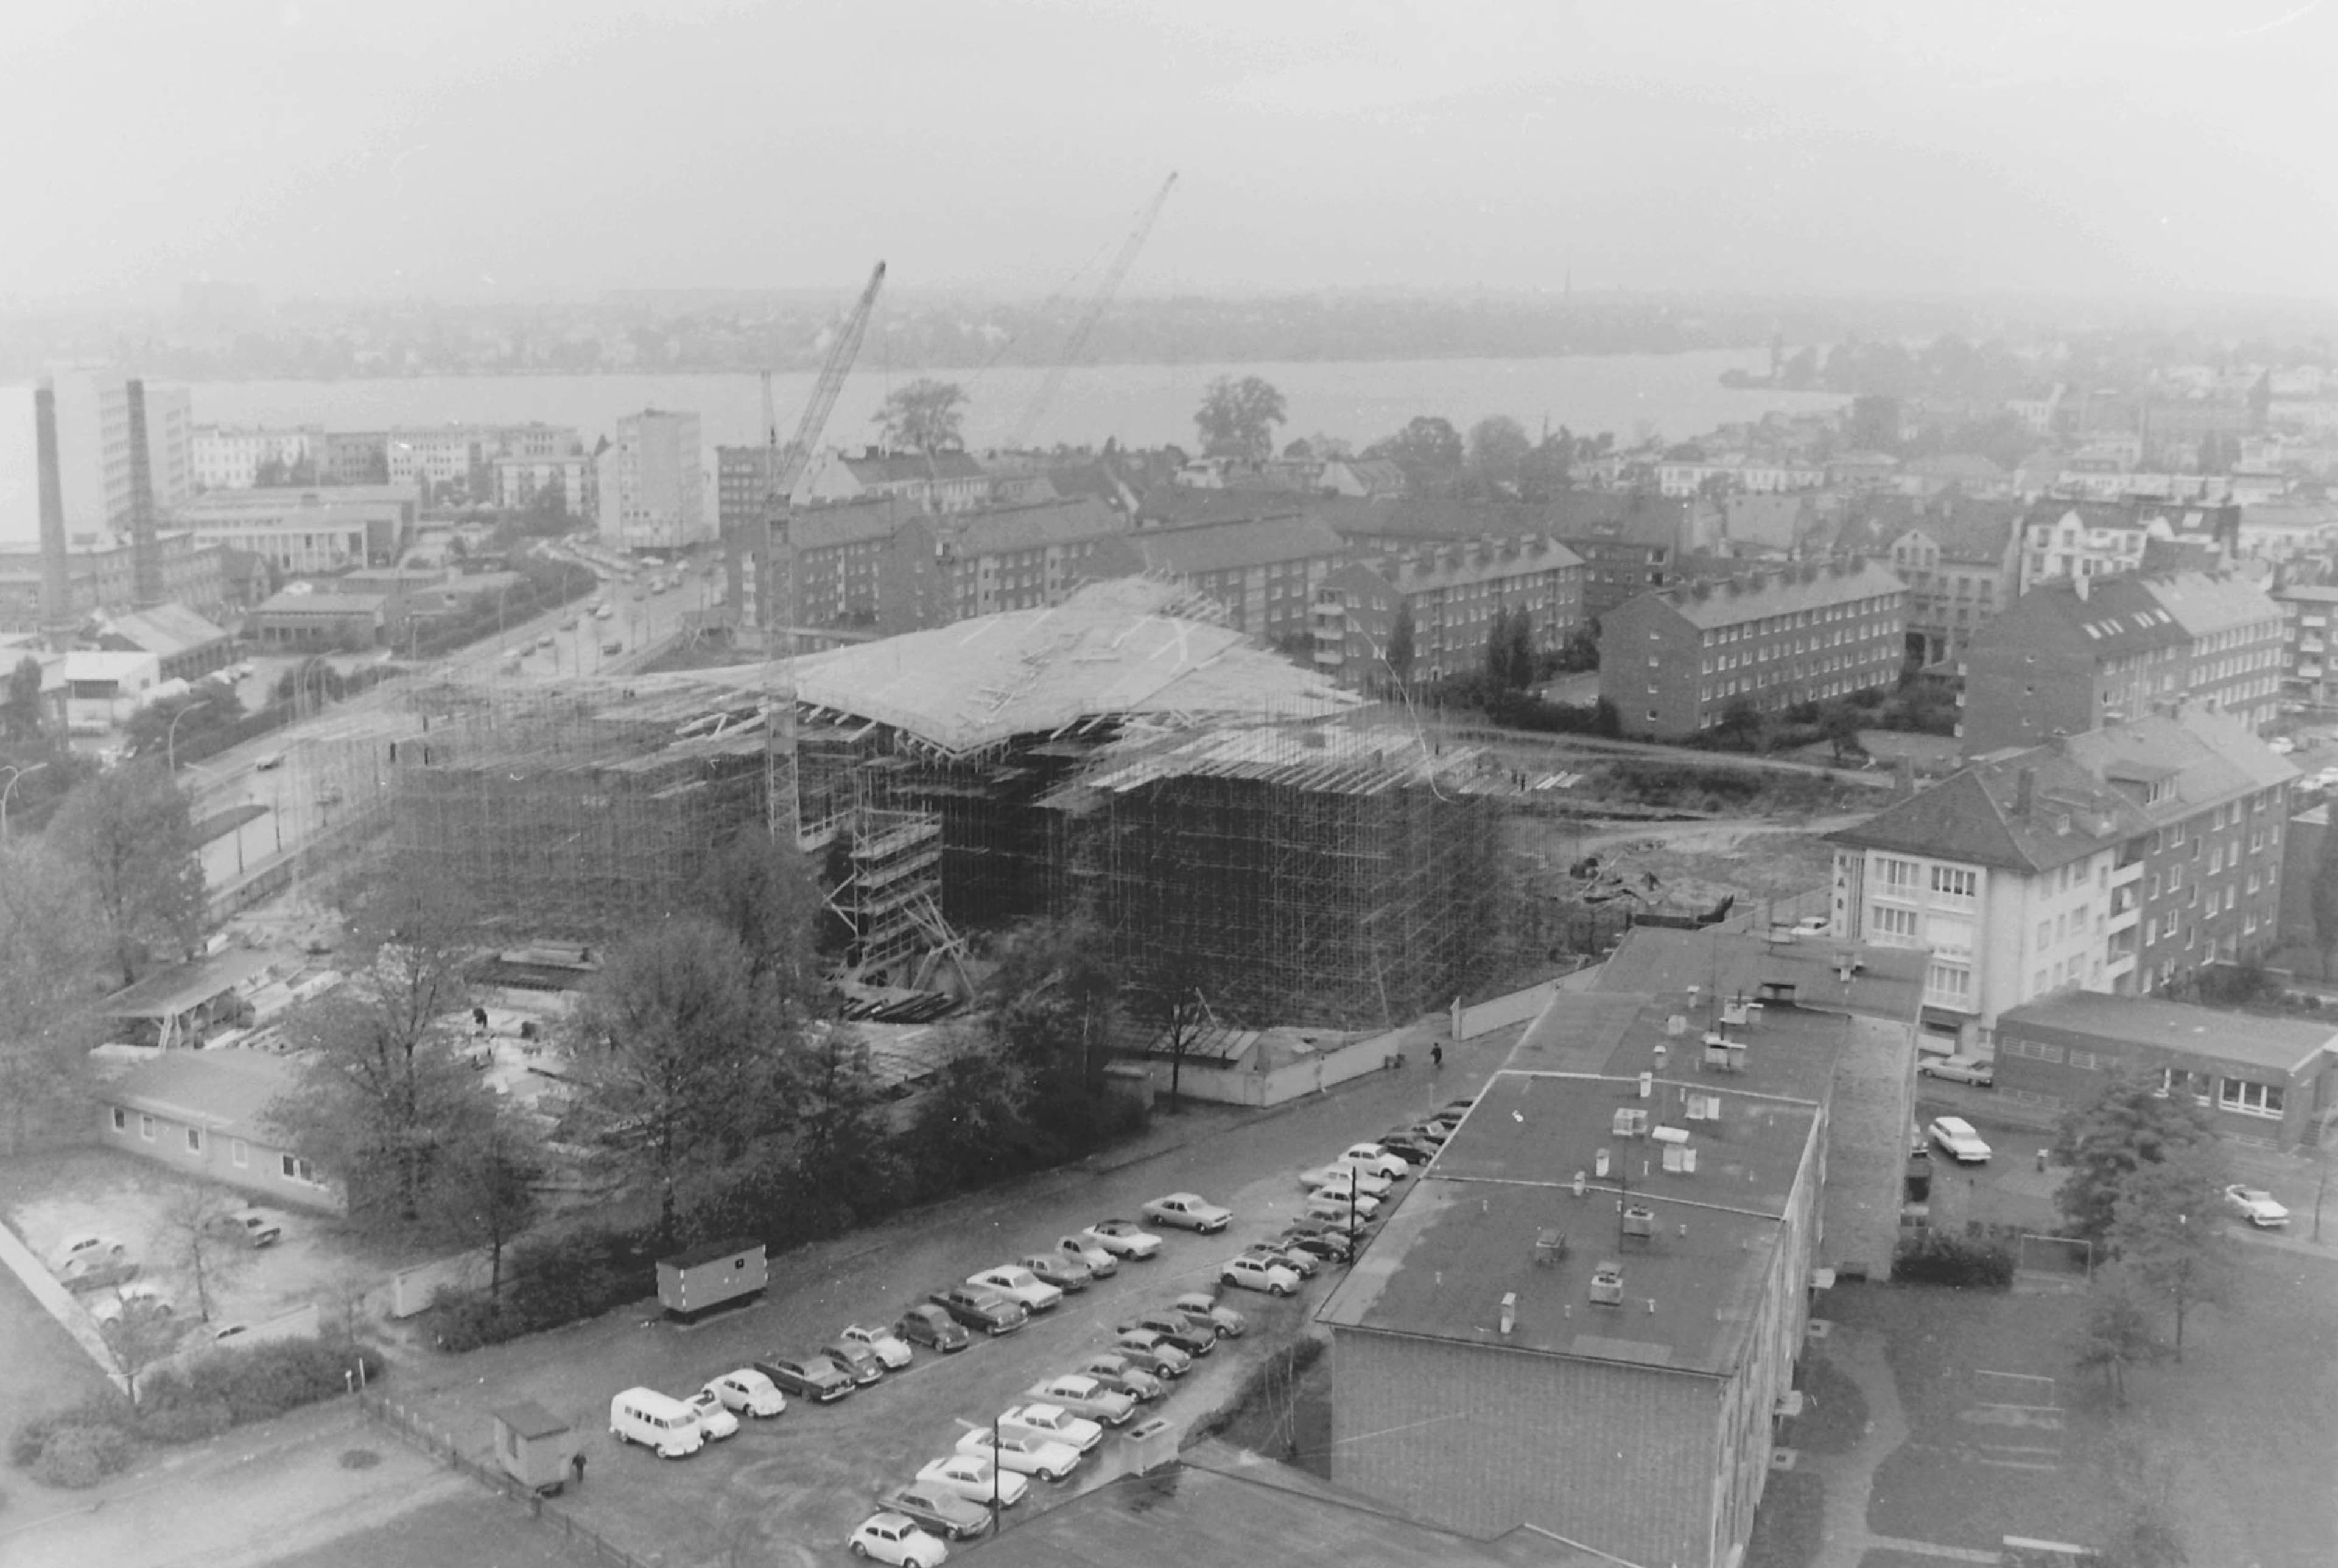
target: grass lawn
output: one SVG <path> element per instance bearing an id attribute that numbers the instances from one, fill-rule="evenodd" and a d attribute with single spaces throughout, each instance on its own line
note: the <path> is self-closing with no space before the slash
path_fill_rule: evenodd
<path id="1" fill-rule="evenodd" d="M 1805 1398 L 1804 1411 L 1784 1429 L 1783 1445 L 1806 1453 L 1838 1455 L 1850 1452 L 1864 1435 L 1869 1418 L 1867 1404 L 1857 1385 L 1832 1366 L 1821 1348 L 1807 1357 L 1797 1383 Z"/>
<path id="2" fill-rule="evenodd" d="M 1823 1485 L 1814 1472 L 1795 1469 L 1774 1472 L 1770 1475 L 1756 1514 L 1744 1561 L 1744 1568 L 1805 1568 L 1821 1546 L 1823 1520 Z"/>

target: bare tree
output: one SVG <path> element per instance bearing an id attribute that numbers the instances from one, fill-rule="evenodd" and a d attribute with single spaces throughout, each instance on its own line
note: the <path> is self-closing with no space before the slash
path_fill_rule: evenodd
<path id="1" fill-rule="evenodd" d="M 5 1105 L 5 1148 L 12 1153 L 26 1149 L 38 1127 L 56 1124 L 61 1112 L 79 1112 L 93 1023 L 86 1005 L 100 989 L 107 946 L 86 886 L 67 862 L 41 841 L 0 846 L 0 1104 Z"/>
<path id="2" fill-rule="evenodd" d="M 191 1183 L 175 1187 L 162 1205 L 160 1241 L 165 1259 L 194 1286 L 198 1321 L 210 1323 L 219 1293 L 241 1276 L 252 1261 L 253 1244 L 232 1217 L 242 1204 L 220 1188 Z"/>
<path id="3" fill-rule="evenodd" d="M 436 1230 L 451 1238 L 486 1248 L 490 1257 L 490 1297 L 500 1294 L 506 1250 L 533 1222 L 539 1210 L 535 1185 L 542 1170 L 536 1138 L 508 1106 L 497 1106 L 486 1116 L 468 1118 L 457 1134 L 442 1144 L 427 1201 Z"/>
<path id="4" fill-rule="evenodd" d="M 101 1334 L 114 1370 L 122 1377 L 124 1392 L 134 1406 L 140 1398 L 140 1378 L 151 1368 L 172 1357 L 184 1332 L 166 1307 L 135 1293 L 117 1294 L 118 1313 L 100 1324 Z"/>

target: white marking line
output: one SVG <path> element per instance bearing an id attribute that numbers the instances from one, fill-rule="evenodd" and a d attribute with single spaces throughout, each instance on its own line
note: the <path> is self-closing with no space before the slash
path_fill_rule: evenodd
<path id="1" fill-rule="evenodd" d="M 1974 1371 L 1975 1377 L 1994 1377 L 2019 1379 L 2026 1381 L 2045 1383 L 2050 1385 L 2058 1381 L 2054 1377 L 1980 1368 Z"/>
<path id="2" fill-rule="evenodd" d="M 2029 1462 L 1991 1458 L 1986 1455 L 1976 1455 L 1978 1462 L 1992 1466 L 2048 1473 L 2058 1472 L 2059 1464 Z"/>

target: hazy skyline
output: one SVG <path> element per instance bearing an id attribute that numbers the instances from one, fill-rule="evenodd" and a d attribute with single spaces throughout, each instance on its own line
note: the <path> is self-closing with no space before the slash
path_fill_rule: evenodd
<path id="1" fill-rule="evenodd" d="M 485 3 L 205 0 L 193 5 L 84 3 L 17 15 L 0 76 L 6 250 L 0 306 L 172 299 L 183 279 L 253 281 L 270 295 L 528 297 L 624 288 L 850 286 L 881 254 L 899 284 L 1049 291 L 1111 246 L 1170 169 L 1182 178 L 1130 290 L 1403 285 L 1695 289 L 2240 294 L 2331 301 L 2338 201 L 2323 78 L 2338 57 L 2338 7 L 2282 0 L 2190 4 L 1774 5 L 942 4 Z"/>

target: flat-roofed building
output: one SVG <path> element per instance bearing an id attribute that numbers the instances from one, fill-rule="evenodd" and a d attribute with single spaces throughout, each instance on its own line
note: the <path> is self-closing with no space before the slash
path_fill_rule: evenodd
<path id="1" fill-rule="evenodd" d="M 1347 544 L 1325 524 L 1310 516 L 1296 515 L 1256 521 L 1139 530 L 1126 540 L 1144 571 L 1198 591 L 1225 608 L 1229 625 L 1280 645 L 1296 647 L 1311 658 L 1314 649 L 1312 615 L 1317 590 L 1349 553 Z"/>
<path id="2" fill-rule="evenodd" d="M 274 475 L 270 484 L 315 483 L 321 479 L 326 436 L 321 426 L 278 427 L 208 426 L 195 427 L 190 443 L 193 486 L 200 490 L 250 488 L 262 482 L 263 473 Z"/>
<path id="3" fill-rule="evenodd" d="M 270 1106 L 300 1087 L 294 1063 L 272 1053 L 231 1048 L 210 1051 L 170 1051 L 98 1087 L 100 1141 L 105 1145 L 176 1171 L 227 1184 L 260 1198 L 329 1214 L 344 1208 L 340 1193 L 303 1158 L 294 1153 L 270 1121 Z"/>
<path id="4" fill-rule="evenodd" d="M 67 560 L 69 614 L 77 622 L 97 616 L 126 613 L 137 607 L 135 558 L 127 537 L 107 535 L 69 551 Z M 203 542 L 192 531 L 165 527 L 154 541 L 166 602 L 182 604 L 208 618 L 225 614 L 231 606 L 226 551 L 219 544 Z M 42 629 L 42 564 L 38 550 L 0 550 L 0 632 Z"/>
<path id="5" fill-rule="evenodd" d="M 674 550 L 713 539 L 714 520 L 705 508 L 705 480 L 697 414 L 651 409 L 620 419 L 614 439 L 596 457 L 600 540 L 604 546 L 620 551 Z"/>
<path id="6" fill-rule="evenodd" d="M 199 541 L 259 555 L 287 573 L 320 573 L 395 562 L 413 537 L 419 511 L 419 491 L 410 483 L 374 485 L 293 486 L 215 491 L 192 497 L 176 510 L 175 525 L 191 530 Z"/>

